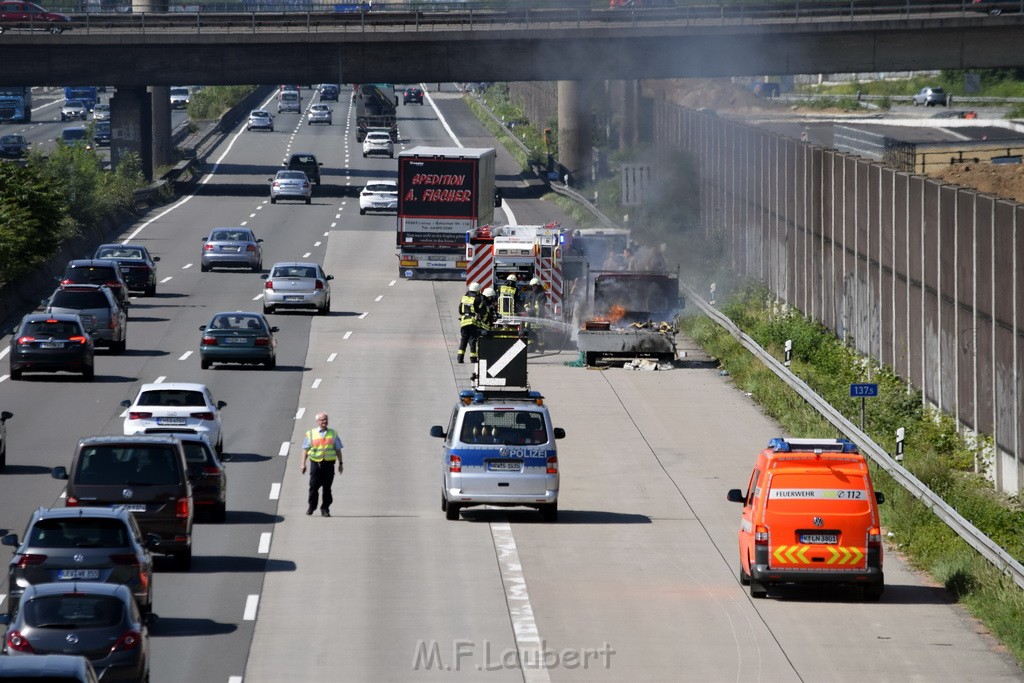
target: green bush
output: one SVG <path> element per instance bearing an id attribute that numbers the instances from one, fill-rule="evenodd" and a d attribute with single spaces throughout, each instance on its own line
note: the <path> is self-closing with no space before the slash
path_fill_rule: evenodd
<path id="1" fill-rule="evenodd" d="M 75 222 L 68 214 L 62 195 L 37 168 L 30 166 L 22 167 L 9 163 L 0 163 L 0 281 L 5 282 L 39 265 L 55 253 L 61 241 L 75 232 Z"/>
<path id="2" fill-rule="evenodd" d="M 208 120 L 218 118 L 254 91 L 257 86 L 243 85 L 241 86 L 211 86 L 195 92 L 191 97 L 187 110 L 190 119 L 197 120 Z"/>

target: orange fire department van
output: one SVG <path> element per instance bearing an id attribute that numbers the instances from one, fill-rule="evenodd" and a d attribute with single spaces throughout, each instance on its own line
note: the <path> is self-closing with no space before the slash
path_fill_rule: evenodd
<path id="1" fill-rule="evenodd" d="M 861 586 L 865 600 L 879 600 L 884 587 L 880 521 L 878 506 L 885 497 L 874 491 L 867 462 L 854 443 L 844 439 L 816 439 L 774 438 L 759 454 L 745 494 L 739 489 L 729 490 L 727 500 L 744 504 L 739 534 L 740 582 L 749 586 L 751 597 L 766 598 L 768 586 L 790 583 L 843 583 Z"/>

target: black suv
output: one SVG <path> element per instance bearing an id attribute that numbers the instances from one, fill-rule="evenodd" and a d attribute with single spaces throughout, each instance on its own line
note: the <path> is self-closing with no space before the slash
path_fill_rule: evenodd
<path id="1" fill-rule="evenodd" d="M 296 153 L 291 155 L 286 165 L 288 170 L 295 170 L 304 171 L 311 182 L 319 187 L 321 183 L 320 167 L 322 164 L 317 161 L 316 155 L 309 153 Z"/>
<path id="2" fill-rule="evenodd" d="M 68 262 L 64 274 L 60 280 L 60 285 L 79 284 L 105 285 L 111 289 L 122 308 L 127 308 L 129 300 L 129 287 L 117 261 L 110 259 L 76 259 Z"/>

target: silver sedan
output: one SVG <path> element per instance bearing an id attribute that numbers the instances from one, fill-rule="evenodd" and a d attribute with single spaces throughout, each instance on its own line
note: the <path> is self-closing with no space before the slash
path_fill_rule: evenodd
<path id="1" fill-rule="evenodd" d="M 310 108 L 307 118 L 307 125 L 322 124 L 332 125 L 333 116 L 333 112 L 331 108 L 324 104 L 313 104 Z"/>
<path id="2" fill-rule="evenodd" d="M 311 204 L 312 186 L 305 172 L 294 170 L 282 170 L 277 172 L 275 177 L 269 179 L 271 183 L 270 192 L 270 200 L 273 205 L 279 199 L 291 199 L 304 200 L 306 204 Z"/>
<path id="3" fill-rule="evenodd" d="M 330 282 L 334 276 L 326 275 L 319 264 L 310 262 L 279 262 L 272 266 L 269 273 L 262 276 L 265 281 L 262 310 L 266 314 L 273 313 L 276 308 L 314 308 L 319 315 L 326 315 L 330 312 L 331 298 Z"/>
<path id="4" fill-rule="evenodd" d="M 262 239 L 256 238 L 251 229 L 242 227 L 214 228 L 208 236 L 203 238 L 204 243 L 201 258 L 201 271 L 206 272 L 215 267 L 223 266 L 248 267 L 254 272 L 262 271 Z"/>

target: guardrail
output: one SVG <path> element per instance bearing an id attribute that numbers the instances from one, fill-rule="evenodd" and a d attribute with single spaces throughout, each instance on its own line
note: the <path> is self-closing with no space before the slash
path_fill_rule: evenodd
<path id="1" fill-rule="evenodd" d="M 873 461 L 952 529 L 958 535 L 998 569 L 1011 578 L 1020 588 L 1024 588 L 1024 566 L 949 505 L 894 459 L 865 433 L 810 388 L 805 382 L 795 375 L 781 362 L 761 347 L 750 337 L 744 333 L 728 318 L 712 306 L 691 287 L 685 284 L 680 285 L 689 300 L 697 305 L 703 313 L 728 332 L 742 345 L 753 354 L 839 430 L 853 440 Z"/>
<path id="2" fill-rule="evenodd" d="M 166 12 L 134 12 L 128 3 L 101 11 L 76 7 L 67 10 L 72 22 L 61 27 L 90 33 L 229 32 L 272 32 L 403 31 L 528 29 L 543 26 L 609 27 L 626 26 L 774 24 L 787 25 L 803 22 L 828 22 L 876 19 L 916 20 L 933 17 L 1024 13 L 1024 0 L 986 1 L 958 0 L 922 3 L 911 0 L 851 0 L 812 2 L 696 2 L 666 8 L 658 7 L 618 8 L 565 5 L 553 9 L 549 4 L 502 6 L 494 3 L 382 4 L 364 10 L 352 3 L 300 4 L 248 2 L 204 5 L 171 5 Z M 23 29 L 42 29 L 49 26 L 38 22 Z M 50 6 L 51 11 L 60 11 L 60 6 Z"/>

